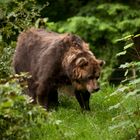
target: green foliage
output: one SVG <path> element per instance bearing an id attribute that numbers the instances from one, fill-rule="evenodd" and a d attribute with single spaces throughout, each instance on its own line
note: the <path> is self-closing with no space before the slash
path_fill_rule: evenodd
<path id="1" fill-rule="evenodd" d="M 1 20 L 1 26 L 0 30 L 2 38 L 5 41 L 9 44 L 12 39 L 12 41 L 16 40 L 17 34 L 23 30 L 32 26 L 36 20 L 40 15 L 39 15 L 41 8 L 36 5 L 36 1 L 35 0 L 31 0 L 27 1 L 25 0 L 21 2 L 20 0 L 11 0 L 4 2 L 5 1 L 0 1 L 1 3 L 0 9 L 2 12 L 0 20 Z M 11 8 L 8 8 L 9 7 Z"/>
<path id="2" fill-rule="evenodd" d="M 45 5 L 41 7 L 38 6 L 35 0 L 28 0 L 30 1 L 24 0 L 23 1 L 17 0 L 4 0 L 6 1 L 0 0 L 0 41 L 0 78 L 3 78 L 9 76 L 11 73 L 11 56 L 12 58 L 14 47 L 15 49 L 18 34 L 25 29 L 26 29 L 34 25 L 36 21 L 40 16 L 40 14 L 41 10 L 47 5 Z"/>
<path id="3" fill-rule="evenodd" d="M 138 32 L 139 32 L 140 28 L 140 12 L 139 8 L 135 7 L 134 8 L 128 5 L 126 5 L 119 3 L 100 3 L 95 2 L 91 2 L 85 6 L 82 7 L 77 15 L 66 20 L 67 21 L 62 21 L 55 23 L 51 22 L 46 23 L 48 27 L 53 30 L 61 33 L 65 32 L 69 32 L 74 33 L 79 35 L 85 40 L 90 43 L 90 46 L 93 51 L 97 56 L 102 58 L 106 60 L 106 65 L 108 66 L 113 65 L 117 63 L 117 59 L 114 57 L 116 53 L 121 51 L 123 48 L 124 43 L 122 42 L 120 43 L 116 42 L 117 39 L 125 36 L 129 34 L 134 34 Z"/>
<path id="4" fill-rule="evenodd" d="M 39 18 L 42 7 L 38 7 L 35 0 L 24 1 L 16 0 L 8 0 L 4 1 L 0 0 L 0 13 L 1 11 L 0 18 L 0 79 L 2 78 L 6 78 L 6 77 L 11 80 L 7 80 L 5 79 L 0 81 L 0 135 L 0 139 L 3 140 L 9 140 L 24 139 L 29 139 L 30 135 L 30 129 L 33 127 L 39 127 L 43 126 L 44 123 L 46 123 L 48 113 L 38 106 L 34 106 L 29 103 L 30 99 L 26 95 L 22 95 L 22 91 L 21 87 L 17 83 L 18 79 L 9 77 L 12 72 L 11 67 L 12 61 L 12 57 L 16 44 L 17 36 L 21 31 L 30 27 L 34 25 L 37 19 Z"/>
<path id="5" fill-rule="evenodd" d="M 70 1 L 62 0 L 47 0 L 48 4 L 48 7 L 44 8 L 45 9 L 41 12 L 41 16 L 44 17 L 48 17 L 50 21 L 54 21 L 56 22 L 61 20 L 65 20 L 69 17 L 71 17 L 75 15 L 83 5 L 87 4 L 89 2 L 86 0 L 81 0 L 83 1 L 75 0 L 68 0 Z M 45 0 L 37 0 L 38 3 L 42 5 L 47 1 Z"/>
<path id="6" fill-rule="evenodd" d="M 99 19 L 93 16 L 94 17 L 86 17 L 76 16 L 69 19 L 65 22 L 60 22 L 56 23 L 48 22 L 47 25 L 49 28 L 53 30 L 61 33 L 64 32 L 70 32 L 76 34 L 77 34 L 80 36 L 89 43 L 90 43 L 90 47 L 97 57 L 99 57 L 103 59 L 107 62 L 106 66 L 112 65 L 113 64 L 115 60 L 113 57 L 116 53 L 118 49 L 115 45 L 112 45 L 114 42 L 116 38 L 117 30 L 111 25 L 105 22 L 101 23 Z M 114 34 L 114 39 L 112 39 L 113 37 Z M 109 71 L 108 73 L 105 74 L 109 74 Z M 108 77 L 107 75 L 106 77 Z"/>
<path id="7" fill-rule="evenodd" d="M 132 139 L 138 138 L 139 140 L 140 134 L 139 136 L 140 126 L 140 119 L 139 121 L 140 113 L 140 98 L 139 94 L 140 92 L 139 87 L 140 79 L 136 79 L 129 82 L 129 84 L 125 85 L 123 85 L 119 86 L 117 90 L 107 97 L 108 101 L 109 100 L 112 98 L 120 98 L 120 101 L 119 101 L 113 105 L 109 107 L 109 110 L 123 110 L 117 113 L 112 119 L 113 124 L 109 127 L 109 130 L 112 131 L 117 132 L 115 133 L 126 132 L 127 134 L 128 139 L 130 135 L 131 140 Z"/>
<path id="8" fill-rule="evenodd" d="M 110 128 L 110 130 L 122 131 L 126 131 L 128 129 L 133 139 L 137 138 L 138 140 L 140 137 L 140 132 L 139 134 L 140 128 L 140 119 L 139 121 L 140 113 L 140 88 L 139 90 L 140 83 L 140 79 L 138 75 L 140 71 L 140 62 L 133 61 L 128 63 L 126 63 L 121 65 L 120 67 L 124 69 L 126 69 L 125 76 L 126 77 L 122 84 L 122 85 L 119 86 L 117 90 L 110 95 L 109 95 L 108 99 L 113 96 L 117 97 L 120 96 L 121 98 L 121 100 L 109 108 L 110 110 L 114 110 L 123 109 L 124 111 L 119 113 L 118 115 L 112 118 L 112 120 L 114 123 Z M 130 48 L 134 48 L 132 49 L 136 50 L 135 38 L 139 38 L 136 40 L 139 40 L 139 45 L 140 43 L 140 35 L 134 36 L 131 35 L 120 40 L 127 40 L 127 42 L 128 42 L 126 46 L 124 46 L 124 51 L 120 53 L 117 54 L 118 56 L 126 54 Z M 133 72 L 131 75 L 127 72 L 131 70 Z M 139 55 L 139 52 L 137 52 L 137 55 Z M 128 105 L 129 107 L 129 108 L 127 107 Z M 133 103 L 133 108 L 132 106 Z M 126 82 L 127 80 L 127 84 Z"/>
<path id="9" fill-rule="evenodd" d="M 3 48 L 2 53 L 1 55 L 0 53 L 0 78 L 3 78 L 9 76 L 12 72 L 11 66 L 12 62 L 11 57 L 13 53 L 13 47 L 10 46 L 8 47 Z"/>
<path id="10" fill-rule="evenodd" d="M 47 120 L 48 113 L 42 108 L 40 106 L 36 106 L 31 104 L 31 100 L 27 95 L 23 95 L 22 92 L 22 90 L 19 84 L 17 84 L 17 82 L 20 78 L 20 81 L 23 77 L 24 76 L 19 76 L 21 77 L 14 75 L 16 76 L 10 76 L 8 80 L 0 81 L 1 82 L 0 87 L 0 139 L 3 140 L 16 140 L 20 139 L 22 140 L 29 139 L 30 135 L 30 129 L 33 127 L 39 127 L 44 124 Z M 40 119 L 41 117 L 41 121 Z"/>
<path id="11" fill-rule="evenodd" d="M 86 15 L 82 15 L 84 16 L 91 15 L 90 12 L 95 10 L 92 8 L 96 7 L 94 8 L 98 7 L 98 5 L 105 3 L 113 3 L 113 7 L 112 5 L 111 11 L 108 12 L 111 14 L 115 12 L 115 10 L 126 8 L 122 6 L 118 3 L 121 3 L 133 6 L 138 8 L 139 6 L 139 0 L 134 0 L 136 1 L 130 0 L 99 0 L 101 1 L 97 0 L 68 0 L 70 1 L 62 0 L 47 0 L 48 4 L 49 4 L 47 8 L 43 8 L 45 9 L 41 12 L 41 16 L 44 17 L 48 17 L 50 21 L 58 22 L 59 21 L 65 20 L 70 17 L 75 16 L 80 10 L 80 13 L 84 13 Z M 37 2 L 38 3 L 42 5 L 47 1 L 45 0 L 36 0 Z M 107 5 L 105 10 L 108 11 L 108 8 Z M 115 7 L 114 5 L 115 3 L 116 5 Z M 82 8 L 85 7 L 87 8 Z"/>

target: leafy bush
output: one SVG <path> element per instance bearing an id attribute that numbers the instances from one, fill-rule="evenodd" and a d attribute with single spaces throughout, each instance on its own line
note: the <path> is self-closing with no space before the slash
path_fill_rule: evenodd
<path id="1" fill-rule="evenodd" d="M 10 75 L 12 71 L 11 66 L 12 62 L 11 57 L 13 53 L 13 47 L 9 46 L 11 47 L 7 47 L 3 48 L 2 54 L 3 53 L 2 55 L 1 53 L 0 60 L 0 77 L 2 78 L 6 77 Z"/>
<path id="2" fill-rule="evenodd" d="M 48 114 L 42 107 L 33 105 L 30 103 L 31 99 L 26 95 L 24 95 L 22 94 L 22 90 L 19 84 L 17 84 L 17 81 L 22 78 L 24 77 L 22 76 L 12 76 L 7 80 L 1 80 L 0 83 L 1 83 L 0 86 L 0 139 L 3 140 L 9 140 L 24 139 L 29 139 L 30 135 L 31 128 L 35 126 L 36 127 L 40 127 L 45 123 L 47 122 L 47 118 Z"/>
<path id="3" fill-rule="evenodd" d="M 92 49 L 98 54 L 98 52 L 101 56 L 104 52 L 99 49 L 106 49 L 108 46 L 112 52 L 115 48 L 115 51 L 117 46 L 116 41 L 117 39 L 127 35 L 129 34 L 136 33 L 140 28 L 140 17 L 139 10 L 134 9 L 127 5 L 119 4 L 113 4 L 109 3 L 101 4 L 96 4 L 96 6 L 94 2 L 89 4 L 82 8 L 81 9 L 81 10 L 77 15 L 73 17 L 68 19 L 67 21 L 54 23 L 53 22 L 49 23 L 47 23 L 48 27 L 54 30 L 62 33 L 63 32 L 68 32 L 75 33 L 79 35 L 88 42 L 90 43 Z M 98 51 L 95 49 L 98 48 Z"/>
<path id="4" fill-rule="evenodd" d="M 40 12 L 46 5 L 39 7 L 36 2 L 35 0 L 28 0 L 30 1 L 25 0 L 21 1 L 22 0 L 5 0 L 7 1 L 0 0 L 0 14 L 1 12 L 0 19 L 0 24 L 1 22 L 0 31 L 0 77 L 3 78 L 9 76 L 11 73 L 11 58 L 15 47 L 18 34 L 25 29 L 26 29 L 34 25 L 35 25 L 35 23 L 40 16 Z"/>
<path id="5" fill-rule="evenodd" d="M 118 88 L 118 89 L 109 96 L 108 95 L 108 99 L 112 97 L 113 96 L 120 97 L 121 100 L 109 108 L 110 110 L 114 109 L 115 110 L 122 109 L 126 111 L 121 112 L 116 116 L 113 117 L 112 120 L 114 123 L 114 125 L 110 126 L 110 130 L 116 131 L 116 133 L 119 131 L 127 131 L 129 135 L 127 135 L 127 139 L 139 139 L 140 137 L 140 119 L 139 121 L 140 113 L 140 88 L 139 90 L 140 83 L 140 79 L 138 75 L 139 75 L 140 71 L 140 62 L 138 61 L 134 61 L 127 63 L 121 65 L 120 67 L 126 70 L 125 75 L 126 78 Z M 120 40 L 127 40 L 128 44 L 124 47 L 124 51 L 117 54 L 118 56 L 123 55 L 130 51 L 130 48 L 134 50 L 135 50 L 139 49 L 137 48 L 138 42 L 140 46 L 140 35 L 135 35 L 137 36 L 129 36 L 122 39 Z M 133 71 L 132 72 L 130 75 L 129 71 Z M 137 44 L 136 44 L 135 40 L 137 40 Z M 137 55 L 139 55 L 139 52 L 137 52 Z M 140 56 L 136 57 L 139 58 L 139 57 Z"/>

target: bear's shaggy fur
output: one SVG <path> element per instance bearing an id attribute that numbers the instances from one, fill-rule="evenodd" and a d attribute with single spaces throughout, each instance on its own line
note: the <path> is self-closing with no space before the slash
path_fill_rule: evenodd
<path id="1" fill-rule="evenodd" d="M 90 93 L 99 89 L 98 83 L 97 81 L 99 77 L 100 73 L 101 66 L 104 61 L 96 59 L 92 52 L 89 49 L 88 44 L 84 42 L 81 38 L 75 35 L 69 34 L 60 34 L 52 32 L 47 32 L 42 29 L 36 29 L 33 28 L 21 33 L 18 38 L 16 51 L 14 57 L 13 62 L 15 73 L 20 74 L 20 72 L 28 72 L 32 76 L 28 81 L 28 86 L 29 92 L 28 94 L 33 98 L 34 102 L 40 102 L 38 103 L 48 109 L 50 107 L 58 104 L 58 89 L 65 85 L 72 85 L 73 89 L 74 89 L 74 93 L 82 109 L 90 110 L 89 103 Z"/>

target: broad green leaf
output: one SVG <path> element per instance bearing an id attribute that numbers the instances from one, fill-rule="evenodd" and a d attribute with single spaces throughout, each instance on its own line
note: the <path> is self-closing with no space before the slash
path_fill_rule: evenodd
<path id="1" fill-rule="evenodd" d="M 135 38 L 136 37 L 140 37 L 140 34 L 138 34 L 133 37 Z"/>
<path id="2" fill-rule="evenodd" d="M 129 40 L 129 39 L 133 37 L 133 35 L 129 35 L 125 37 L 120 39 L 117 39 L 116 42 Z"/>
<path id="3" fill-rule="evenodd" d="M 126 53 L 126 51 L 123 51 L 119 53 L 115 56 L 119 56 L 127 54 Z"/>
<path id="4" fill-rule="evenodd" d="M 127 45 L 124 47 L 124 51 L 125 50 L 133 46 L 134 44 L 135 43 L 131 43 Z"/>

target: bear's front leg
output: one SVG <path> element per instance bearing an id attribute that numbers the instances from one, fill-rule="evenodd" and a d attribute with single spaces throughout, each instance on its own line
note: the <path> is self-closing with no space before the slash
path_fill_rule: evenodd
<path id="1" fill-rule="evenodd" d="M 82 92 L 84 91 L 75 91 L 75 94 L 76 98 L 78 101 L 80 105 L 83 110 L 88 110 L 89 112 L 90 108 L 89 105 L 90 93 L 87 91 Z"/>

